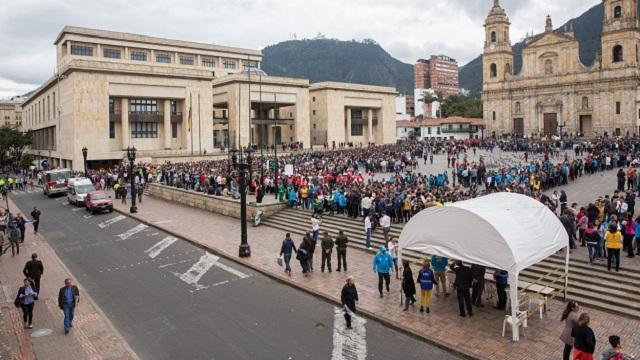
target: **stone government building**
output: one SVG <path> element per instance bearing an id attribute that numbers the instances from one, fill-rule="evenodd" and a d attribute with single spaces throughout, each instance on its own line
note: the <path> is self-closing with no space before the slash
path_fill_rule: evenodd
<path id="1" fill-rule="evenodd" d="M 88 147 L 88 167 L 94 168 L 104 167 L 123 159 L 125 147 L 136 146 L 140 161 L 161 162 L 165 160 L 188 161 L 205 154 L 219 153 L 218 149 L 251 145 L 269 145 L 300 142 L 307 148 L 314 145 L 352 143 L 357 146 L 371 142 L 379 144 L 395 142 L 395 88 L 334 82 L 310 84 L 309 80 L 270 76 L 260 70 L 262 51 L 94 29 L 65 26 L 55 41 L 57 56 L 56 74 L 37 89 L 22 105 L 22 128 L 33 133 L 33 143 L 27 151 L 39 159 L 48 159 L 50 166 L 83 170 L 82 147 Z"/>
<path id="2" fill-rule="evenodd" d="M 522 70 L 517 74 L 513 73 L 514 56 L 509 36 L 510 21 L 499 0 L 495 0 L 484 25 L 486 35 L 483 57 L 483 88 L 484 118 L 486 125 L 486 135 L 514 134 L 524 136 L 538 135 L 581 134 L 585 136 L 638 134 L 640 122 L 640 68 L 639 55 L 640 33 L 637 10 L 637 0 L 604 0 L 604 13 L 602 33 L 602 56 L 597 56 L 592 65 L 582 64 L 579 57 L 580 44 L 570 29 L 563 33 L 554 32 L 551 19 L 548 15 L 544 33 L 526 39 L 522 54 Z"/>

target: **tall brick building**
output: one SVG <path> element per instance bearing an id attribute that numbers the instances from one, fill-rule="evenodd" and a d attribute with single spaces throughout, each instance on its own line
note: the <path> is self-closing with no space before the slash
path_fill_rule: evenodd
<path id="1" fill-rule="evenodd" d="M 456 60 L 444 55 L 433 55 L 428 59 L 419 59 L 414 66 L 414 89 L 433 89 L 436 93 L 440 93 L 445 97 L 459 94 L 458 64 Z"/>

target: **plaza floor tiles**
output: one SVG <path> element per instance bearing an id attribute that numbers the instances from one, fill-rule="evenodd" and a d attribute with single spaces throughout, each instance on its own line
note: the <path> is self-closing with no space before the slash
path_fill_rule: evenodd
<path id="1" fill-rule="evenodd" d="M 501 335 L 504 312 L 493 309 L 491 302 L 482 308 L 474 308 L 474 317 L 462 318 L 458 316 L 458 306 L 454 295 L 447 297 L 434 297 L 431 314 L 420 314 L 414 309 L 404 313 L 400 304 L 400 283 L 392 274 L 391 293 L 382 299 L 378 297 L 377 276 L 371 269 L 371 255 L 352 249 L 348 250 L 348 272 L 335 273 L 335 262 L 333 273 L 320 273 L 320 251 L 316 250 L 314 274 L 304 279 L 298 262 L 292 259 L 293 275 L 288 278 L 276 262 L 284 232 L 266 227 L 249 227 L 248 237 L 253 255 L 247 259 L 237 259 L 240 234 L 240 224 L 238 220 L 151 198 L 145 198 L 134 216 L 143 221 L 157 224 L 160 228 L 217 251 L 290 284 L 334 301 L 339 301 L 340 291 L 347 275 L 354 275 L 360 296 L 359 310 L 389 325 L 406 330 L 430 341 L 475 357 L 485 359 L 560 359 L 563 345 L 558 338 L 564 326 L 559 320 L 564 304 L 558 301 L 553 301 L 543 319 L 532 316 L 524 335 L 519 343 L 513 343 L 510 339 L 510 330 L 504 339 Z M 591 314 L 592 327 L 598 339 L 597 354 L 603 350 L 609 335 L 616 334 L 621 336 L 625 349 L 635 354 L 640 354 L 640 342 L 637 337 L 639 325 L 637 320 L 629 319 L 592 309 L 584 309 Z M 128 206 L 117 203 L 115 208 L 128 213 Z M 297 236 L 294 240 L 299 245 L 301 239 Z M 307 218 L 301 218 L 300 222 L 309 222 Z M 419 269 L 414 266 L 414 274 Z"/>

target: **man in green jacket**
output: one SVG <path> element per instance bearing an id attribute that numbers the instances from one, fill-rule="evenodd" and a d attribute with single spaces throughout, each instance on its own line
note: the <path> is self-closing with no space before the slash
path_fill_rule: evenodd
<path id="1" fill-rule="evenodd" d="M 332 271 L 331 262 L 331 254 L 333 249 L 334 243 L 333 239 L 329 235 L 325 230 L 323 238 L 321 242 L 322 256 L 321 268 L 321 272 L 324 272 L 325 266 L 325 262 L 329 273 L 333 272 Z"/>
<path id="2" fill-rule="evenodd" d="M 347 245 L 349 241 L 347 237 L 344 235 L 342 230 L 340 229 L 339 234 L 335 240 L 335 244 L 337 249 L 337 271 L 340 272 L 342 267 L 346 273 L 347 267 L 346 257 Z"/>

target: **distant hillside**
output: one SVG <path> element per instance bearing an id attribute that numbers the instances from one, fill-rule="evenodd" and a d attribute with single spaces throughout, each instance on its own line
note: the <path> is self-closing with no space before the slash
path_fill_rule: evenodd
<path id="1" fill-rule="evenodd" d="M 390 86 L 394 87 L 400 92 L 413 92 L 413 67 L 394 58 L 372 40 L 366 40 L 362 42 L 352 41 L 342 41 L 331 39 L 315 39 L 311 40 L 295 40 L 283 42 L 263 48 L 263 57 L 262 68 L 268 75 L 307 78 L 312 82 L 335 81 Z"/>
<path id="2" fill-rule="evenodd" d="M 575 36 L 580 42 L 580 58 L 583 64 L 588 66 L 592 64 L 596 56 L 601 50 L 601 41 L 600 34 L 602 30 L 603 4 L 599 3 L 578 17 L 571 20 L 561 26 L 558 31 L 563 32 L 566 26 L 570 24 L 573 28 Z M 475 97 L 480 95 L 482 88 L 482 56 L 479 56 L 460 68 L 459 78 L 461 87 L 470 90 Z M 522 53 L 523 43 L 520 42 L 514 45 L 514 69 L 517 74 L 522 66 Z"/>

